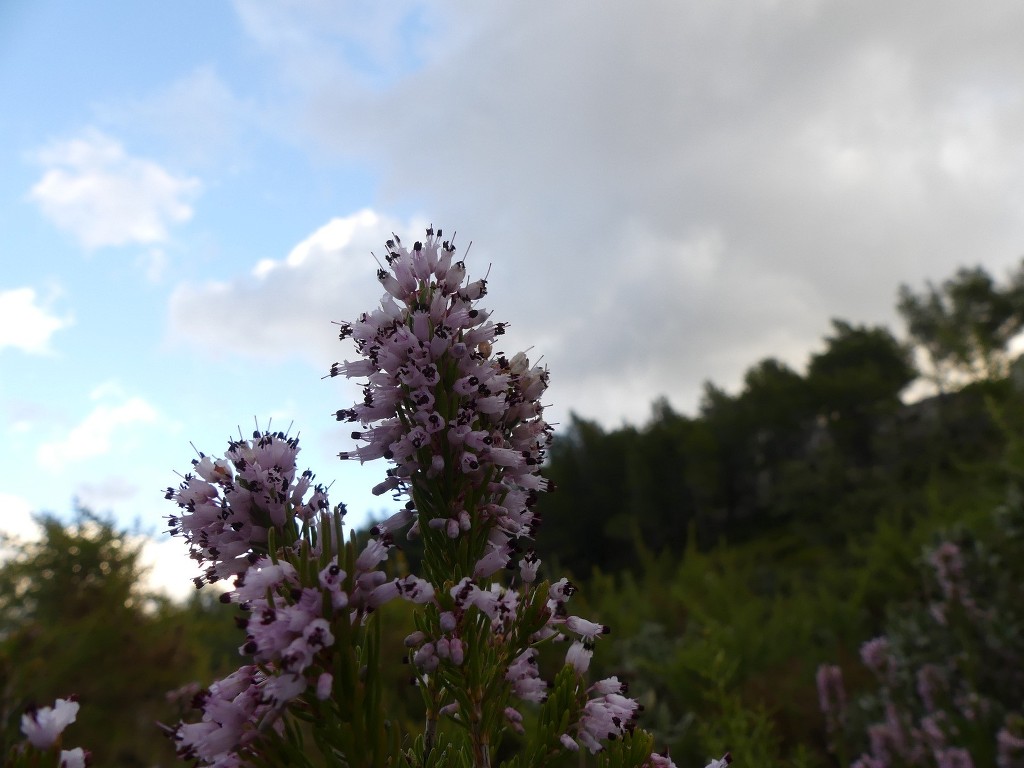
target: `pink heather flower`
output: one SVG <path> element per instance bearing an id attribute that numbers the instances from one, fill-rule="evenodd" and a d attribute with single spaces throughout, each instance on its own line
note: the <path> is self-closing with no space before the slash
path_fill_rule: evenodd
<path id="1" fill-rule="evenodd" d="M 506 542 L 505 546 L 495 547 L 490 547 L 483 557 L 474 565 L 473 578 L 487 578 L 506 567 L 509 562 L 511 554 L 511 549 Z"/>
<path id="2" fill-rule="evenodd" d="M 541 561 L 534 551 L 530 548 L 519 562 L 521 578 L 525 584 L 533 584 L 536 580 L 537 574 Z"/>
<path id="3" fill-rule="evenodd" d="M 614 693 L 619 694 L 623 694 L 627 692 L 627 685 L 619 680 L 616 675 L 601 680 L 593 684 L 588 690 L 588 692 L 597 696 L 602 696 Z"/>
<path id="4" fill-rule="evenodd" d="M 1019 715 L 1007 715 L 1004 726 L 998 731 L 996 739 L 997 743 L 997 762 L 998 768 L 1024 768 L 1024 737 L 1014 733 L 1014 729 L 1022 732 L 1024 723 Z"/>
<path id="5" fill-rule="evenodd" d="M 427 636 L 424 632 L 417 630 L 408 635 L 404 640 L 404 645 L 409 648 L 413 648 L 418 646 L 426 640 Z"/>
<path id="6" fill-rule="evenodd" d="M 200 694 L 197 699 L 203 712 L 202 721 L 195 723 L 181 723 L 169 733 L 175 742 L 178 756 L 186 760 L 201 760 L 210 765 L 231 765 L 232 756 L 247 736 L 255 730 L 259 721 L 269 710 L 262 688 L 263 676 L 254 665 L 245 665 L 224 679 L 211 685 L 209 690 Z"/>
<path id="7" fill-rule="evenodd" d="M 884 635 L 865 642 L 861 647 L 860 652 L 863 663 L 879 676 L 888 675 L 893 662 L 889 640 Z"/>
<path id="8" fill-rule="evenodd" d="M 454 613 L 450 611 L 443 611 L 439 617 L 439 624 L 442 631 L 450 633 L 457 627 L 457 620 Z"/>
<path id="9" fill-rule="evenodd" d="M 332 607 L 335 611 L 347 607 L 349 600 L 349 596 L 344 590 L 344 583 L 347 576 L 346 572 L 337 565 L 337 558 L 333 558 L 332 563 L 320 572 L 318 579 L 322 590 L 330 595 Z"/>
<path id="10" fill-rule="evenodd" d="M 944 712 L 938 712 L 923 717 L 920 721 L 920 732 L 924 738 L 926 744 L 933 752 L 945 747 L 947 739 L 942 724 L 946 722 L 947 718 Z"/>
<path id="11" fill-rule="evenodd" d="M 446 660 L 450 658 L 450 639 L 446 637 L 442 637 L 435 643 L 436 650 L 439 657 Z"/>
<path id="12" fill-rule="evenodd" d="M 316 695 L 319 700 L 325 700 L 330 697 L 333 683 L 333 676 L 329 673 L 325 672 L 320 674 L 317 680 L 316 691 Z"/>
<path id="13" fill-rule="evenodd" d="M 433 601 L 435 593 L 433 585 L 424 579 L 412 575 L 410 575 L 397 581 L 400 594 L 404 599 L 415 604 L 425 604 Z"/>
<path id="14" fill-rule="evenodd" d="M 559 604 L 564 604 L 576 590 L 576 587 L 570 583 L 565 577 L 552 584 L 549 589 L 549 601 Z"/>
<path id="15" fill-rule="evenodd" d="M 89 762 L 90 754 L 81 747 L 78 747 L 71 750 L 62 750 L 60 754 L 59 764 L 59 768 L 84 768 Z"/>
<path id="16" fill-rule="evenodd" d="M 705 768 L 727 768 L 732 762 L 732 757 L 730 753 L 726 753 L 721 759 L 712 760 Z"/>
<path id="17" fill-rule="evenodd" d="M 644 768 L 677 768 L 675 764 L 671 759 L 667 751 L 663 754 L 657 753 L 652 753 L 647 762 L 644 764 Z"/>
<path id="18" fill-rule="evenodd" d="M 260 557 L 245 572 L 237 577 L 235 581 L 235 587 L 230 594 L 233 602 L 248 603 L 265 598 L 267 591 L 273 591 L 282 586 L 297 587 L 299 583 L 298 573 L 290 563 L 282 560 L 274 564 L 269 557 Z"/>
<path id="19" fill-rule="evenodd" d="M 379 539 L 371 539 L 367 543 L 363 551 L 358 557 L 356 561 L 356 569 L 360 571 L 368 571 L 374 569 L 381 563 L 388 558 L 388 553 L 389 547 Z"/>
<path id="20" fill-rule="evenodd" d="M 532 647 L 521 653 L 508 668 L 505 678 L 512 683 L 513 692 L 520 698 L 526 701 L 542 702 L 547 699 L 548 686 L 547 682 L 540 678 L 536 658 L 538 651 Z"/>
<path id="21" fill-rule="evenodd" d="M 460 638 L 456 637 L 457 638 L 452 638 L 449 644 L 451 662 L 456 666 L 461 666 L 465 657 L 464 643 Z"/>
<path id="22" fill-rule="evenodd" d="M 589 700 L 584 707 L 578 726 L 577 741 L 591 752 L 595 753 L 604 749 L 601 740 L 620 738 L 635 722 L 635 717 L 639 709 L 639 704 L 634 700 L 615 693 L 611 693 Z"/>
<path id="23" fill-rule="evenodd" d="M 579 744 L 567 734 L 563 733 L 560 737 L 560 742 L 565 748 L 572 752 L 579 752 Z"/>
<path id="24" fill-rule="evenodd" d="M 79 703 L 73 699 L 57 699 L 53 707 L 44 707 L 36 709 L 31 709 L 22 716 L 21 723 L 21 729 L 32 745 L 41 750 L 48 749 L 53 746 L 65 728 L 76 720 L 79 707 Z"/>
<path id="25" fill-rule="evenodd" d="M 887 764 L 903 756 L 905 745 L 901 724 L 893 719 L 890 712 L 890 716 L 887 722 L 872 724 L 867 728 L 871 754 L 876 758 Z"/>
<path id="26" fill-rule="evenodd" d="M 974 768 L 974 764 L 969 752 L 962 748 L 953 747 L 948 749 L 937 752 L 935 756 L 937 768 Z"/>
<path id="27" fill-rule="evenodd" d="M 435 670 L 439 664 L 440 660 L 437 654 L 435 644 L 431 642 L 426 642 L 413 653 L 412 662 L 424 672 L 429 673 Z"/>
<path id="28" fill-rule="evenodd" d="M 593 646 L 578 640 L 572 643 L 566 654 L 565 665 L 573 666 L 577 673 L 582 675 L 588 670 L 593 653 Z"/>
<path id="29" fill-rule="evenodd" d="M 937 708 L 937 697 L 945 687 L 945 677 L 943 671 L 934 664 L 924 664 L 916 671 L 916 686 L 917 692 L 927 712 L 934 712 Z"/>
<path id="30" fill-rule="evenodd" d="M 295 460 L 299 450 L 298 439 L 283 434 L 256 431 L 251 439 L 230 442 L 224 458 L 216 460 L 204 455 L 193 461 L 193 473 L 186 474 L 178 489 L 168 487 L 165 498 L 176 502 L 181 512 L 168 518 L 171 534 L 184 536 L 194 559 L 208 565 L 205 579 L 197 579 L 197 585 L 244 572 L 249 566 L 248 556 L 253 550 L 265 552 L 270 527 L 278 530 L 280 541 L 287 546 L 291 542 L 281 538 L 285 533 L 285 527 L 294 519 L 306 521 L 330 507 L 325 487 L 316 485 L 309 499 L 305 500 L 314 476 L 308 470 L 297 476 Z"/>
<path id="31" fill-rule="evenodd" d="M 494 514 L 479 518 L 480 524 L 505 531 L 512 538 L 531 535 L 536 523 L 532 507 L 549 484 L 538 475 L 553 431 L 542 419 L 540 400 L 547 386 L 547 370 L 533 365 L 522 352 L 509 359 L 492 347 L 506 326 L 489 320 L 489 312 L 475 305 L 486 293 L 486 279 L 467 280 L 466 264 L 453 259 L 455 247 L 430 228 L 424 240 L 407 249 L 397 237 L 386 242 L 386 265 L 377 274 L 385 293 L 378 308 L 341 327 L 341 338 L 351 338 L 363 359 L 333 365 L 330 374 L 365 380 L 363 402 L 337 412 L 337 419 L 362 424 L 352 435 L 361 445 L 339 456 L 364 461 L 385 457 L 395 465 L 374 491 L 410 495 L 413 488 L 447 471 L 456 486 L 452 494 L 478 499 L 477 510 L 493 505 Z M 449 509 L 414 509 L 407 508 L 453 539 L 466 532 L 469 525 Z M 477 577 L 487 577 L 507 564 L 509 551 L 492 541 L 496 548 L 477 555 Z M 391 533 L 410 522 L 410 514 L 401 514 L 381 525 L 381 532 Z"/>
<path id="32" fill-rule="evenodd" d="M 599 634 L 607 634 L 611 631 L 608 626 L 589 621 L 576 616 L 570 616 L 565 619 L 564 627 L 570 631 L 578 635 L 585 640 L 593 642 Z"/>
<path id="33" fill-rule="evenodd" d="M 265 700 L 278 710 L 282 709 L 291 701 L 303 693 L 308 686 L 305 676 L 301 674 L 283 674 L 273 676 L 267 679 L 263 687 L 263 692 Z"/>
<path id="34" fill-rule="evenodd" d="M 819 698 L 819 706 L 821 711 L 825 716 L 830 731 L 836 730 L 845 719 L 846 699 L 843 681 L 842 671 L 838 666 L 822 664 L 818 668 L 816 675 L 816 681 Z"/>
<path id="35" fill-rule="evenodd" d="M 506 719 L 513 730 L 521 735 L 525 733 L 525 730 L 523 724 L 523 717 L 519 711 L 512 707 L 506 707 L 504 711 Z"/>

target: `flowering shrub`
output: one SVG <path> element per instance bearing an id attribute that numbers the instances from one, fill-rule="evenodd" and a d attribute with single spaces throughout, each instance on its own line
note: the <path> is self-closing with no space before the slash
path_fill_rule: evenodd
<path id="1" fill-rule="evenodd" d="M 909 766 L 1024 768 L 1024 586 L 1024 505 L 1016 490 L 996 513 L 990 530 L 971 533 L 963 530 L 938 543 L 927 553 L 922 565 L 926 599 L 915 605 L 903 606 L 891 616 L 887 633 L 863 644 L 860 657 L 877 681 L 878 689 L 847 703 L 841 669 L 827 664 L 818 670 L 819 698 L 835 753 L 846 766 L 855 754 L 854 768 Z"/>
<path id="2" fill-rule="evenodd" d="M 571 613 L 572 583 L 538 580 L 540 561 L 528 544 L 539 523 L 533 505 L 550 484 L 539 473 L 552 435 L 540 402 L 549 374 L 521 353 L 509 357 L 494 348 L 505 327 L 476 304 L 486 293 L 486 279 L 471 280 L 453 245 L 429 228 L 425 241 L 407 249 L 397 237 L 387 241 L 387 264 L 377 274 L 385 293 L 378 308 L 341 327 L 340 338 L 353 340 L 360 359 L 333 364 L 330 374 L 365 381 L 363 401 L 337 412 L 337 420 L 353 424 L 357 448 L 340 453 L 341 459 L 390 463 L 374 492 L 406 501 L 403 510 L 374 528 L 371 539 L 359 547 L 344 531 L 344 505 L 330 506 L 326 489 L 297 468 L 298 438 L 267 431 L 230 443 L 223 459 L 200 455 L 180 485 L 166 493 L 180 508 L 169 524 L 206 568 L 199 583 L 232 580 L 222 599 L 239 606 L 245 664 L 194 697 L 199 718 L 166 728 L 181 758 L 207 766 L 348 764 L 371 766 L 492 766 L 506 734 L 517 734 L 517 754 L 501 763 L 509 768 L 545 765 L 565 751 L 597 754 L 601 766 L 673 766 L 669 756 L 652 753 L 652 736 L 635 726 L 640 707 L 615 676 L 589 684 L 585 677 L 596 644 L 609 628 Z M 406 639 L 407 659 L 426 714 L 421 734 L 407 733 L 386 708 L 381 688 L 381 644 L 378 611 L 396 599 L 415 605 L 415 630 Z M 384 567 L 401 532 L 423 540 L 422 576 L 392 577 Z M 538 664 L 539 647 L 559 641 L 567 643 L 562 669 L 549 681 Z M 722 768 L 728 756 L 709 765 Z"/>

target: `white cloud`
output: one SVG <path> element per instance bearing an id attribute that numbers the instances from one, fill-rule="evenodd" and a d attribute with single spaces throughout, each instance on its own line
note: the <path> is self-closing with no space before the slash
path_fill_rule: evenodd
<path id="1" fill-rule="evenodd" d="M 433 54 L 432 33 L 442 25 L 447 14 L 434 3 L 417 0 L 393 0 L 384 4 L 360 0 L 234 0 L 234 8 L 246 33 L 275 57 L 275 71 L 290 88 L 310 91 L 337 86 L 340 79 L 347 88 L 376 88 L 399 77 Z"/>
<path id="2" fill-rule="evenodd" d="M 75 489 L 76 505 L 97 512 L 102 513 L 113 508 L 122 506 L 124 502 L 137 498 L 140 490 L 139 486 L 124 475 L 108 475 L 97 481 L 88 481 L 79 483 Z"/>
<path id="3" fill-rule="evenodd" d="M 253 266 L 251 273 L 226 282 L 178 286 L 170 299 L 170 326 L 172 334 L 213 350 L 230 350 L 263 360 L 303 359 L 322 371 L 351 348 L 340 346 L 334 321 L 350 320 L 375 306 L 383 292 L 375 276 L 377 268 L 370 251 L 380 253 L 391 232 L 420 232 L 426 225 L 418 223 L 411 226 L 367 209 L 349 216 L 333 219 L 299 243 L 281 260 L 264 259 Z"/>
<path id="4" fill-rule="evenodd" d="M 50 351 L 49 342 L 52 335 L 57 331 L 71 325 L 73 321 L 70 315 L 59 317 L 52 313 L 48 301 L 38 302 L 36 290 L 27 287 L 0 291 L 0 351 L 9 346 L 32 354 L 44 354 Z"/>
<path id="5" fill-rule="evenodd" d="M 170 226 L 188 221 L 194 213 L 190 203 L 202 187 L 197 179 L 173 174 L 154 161 L 129 155 L 118 141 L 96 130 L 88 130 L 77 138 L 53 143 L 38 152 L 37 159 L 45 168 L 42 178 L 32 187 L 29 196 L 57 226 L 75 236 L 82 246 L 89 249 L 132 244 L 157 244 L 168 240 Z"/>
<path id="6" fill-rule="evenodd" d="M 0 533 L 25 541 L 37 540 L 40 533 L 39 528 L 33 520 L 32 515 L 36 510 L 27 499 L 10 493 L 0 492 Z M 2 559 L 2 550 L 0 550 L 0 559 Z"/>
<path id="7" fill-rule="evenodd" d="M 140 558 L 140 566 L 146 570 L 143 584 L 147 590 L 161 592 L 179 601 L 187 600 L 196 589 L 192 579 L 203 574 L 197 562 L 189 557 L 187 547 L 181 538 L 173 538 L 164 534 L 158 538 L 146 537 L 142 540 L 142 550 Z"/>
<path id="8" fill-rule="evenodd" d="M 116 404 L 98 403 L 83 420 L 60 439 L 42 444 L 37 450 L 37 460 L 43 466 L 56 472 L 68 464 L 107 454 L 113 449 L 115 436 L 123 437 L 125 432 L 140 425 L 156 423 L 158 414 L 154 407 L 142 398 L 135 396 Z"/>

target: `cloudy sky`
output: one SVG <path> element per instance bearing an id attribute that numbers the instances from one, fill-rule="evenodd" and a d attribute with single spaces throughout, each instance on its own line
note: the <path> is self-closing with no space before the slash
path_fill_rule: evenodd
<path id="1" fill-rule="evenodd" d="M 465 0 L 181 0 L 175 2 L 13 0 L 0 8 L 0 524 L 18 530 L 33 509 L 69 514 L 75 500 L 155 532 L 173 509 L 161 496 L 198 449 L 219 454 L 230 435 L 268 424 L 301 433 L 304 460 L 360 520 L 389 506 L 366 491 L 385 468 L 342 464 L 334 455 L 351 443 L 330 415 L 358 395 L 349 385 L 321 377 L 333 361 L 354 357 L 330 324 L 372 308 L 380 295 L 371 254 L 392 231 L 414 239 L 429 222 L 457 235 L 474 277 L 490 271 L 487 306 L 510 326 L 505 352 L 528 348 L 551 367 L 550 420 L 565 423 L 571 410 L 610 426 L 643 422 L 658 395 L 692 413 L 706 379 L 734 388 L 746 367 L 769 355 L 801 367 L 836 317 L 900 328 L 893 310 L 898 284 L 941 280 L 961 265 L 979 263 L 1001 276 L 1024 252 L 1024 6 L 1015 0 L 970 4 L 940 0 L 790 0 L 476 3 Z"/>

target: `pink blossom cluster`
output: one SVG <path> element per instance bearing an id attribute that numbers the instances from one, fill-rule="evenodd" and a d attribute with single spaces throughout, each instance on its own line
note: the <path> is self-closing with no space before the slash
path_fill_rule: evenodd
<path id="1" fill-rule="evenodd" d="M 164 497 L 176 502 L 182 511 L 169 518 L 170 534 L 184 536 L 193 559 L 207 564 L 206 580 L 211 582 L 244 572 L 250 565 L 252 552 L 266 552 L 269 529 L 277 529 L 279 543 L 290 544 L 299 536 L 294 524 L 295 517 L 305 521 L 329 507 L 325 488 L 321 485 L 313 486 L 313 493 L 307 498 L 314 476 L 309 470 L 297 475 L 296 457 L 299 450 L 298 439 L 279 432 L 258 431 L 248 440 L 231 441 L 223 459 L 215 459 L 203 454 L 192 462 L 193 471 L 185 475 L 178 488 L 168 488 Z"/>
<path id="2" fill-rule="evenodd" d="M 1020 638 L 1020 580 L 1009 571 L 1020 566 L 1020 541 L 1013 529 L 1003 532 L 1011 512 L 1007 506 L 997 513 L 997 548 L 994 552 L 979 541 L 967 549 L 955 540 L 944 540 L 928 552 L 922 564 L 925 580 L 933 585 L 929 598 L 903 607 L 891 620 L 888 632 L 861 645 L 861 662 L 876 676 L 877 690 L 860 698 L 854 707 L 846 708 L 840 668 L 823 664 L 818 671 L 819 694 L 834 752 L 841 754 L 843 736 L 856 738 L 854 768 L 887 768 L 891 766 L 936 766 L 940 768 L 967 768 L 995 764 L 1002 768 L 1024 768 L 1024 721 L 1019 710 L 1024 675 L 1020 672 L 1024 651 Z"/>
<path id="3" fill-rule="evenodd" d="M 274 722 L 289 703 L 311 690 L 320 701 L 330 697 L 333 683 L 331 654 L 338 622 L 358 627 L 370 612 L 398 596 L 417 604 L 433 599 L 433 586 L 414 576 L 389 580 L 380 566 L 388 557 L 389 546 L 373 538 L 363 547 L 350 574 L 339 566 L 337 554 L 324 548 L 324 529 L 332 523 L 329 514 L 307 519 L 307 532 L 291 555 L 298 563 L 307 562 L 313 575 L 304 583 L 299 567 L 288 560 L 261 556 L 253 557 L 248 568 L 236 576 L 233 589 L 221 595 L 222 602 L 238 604 L 243 614 L 236 623 L 247 633 L 239 652 L 253 661 L 195 698 L 194 706 L 202 711 L 200 723 L 181 723 L 170 731 L 180 757 L 220 768 L 242 764 L 239 753 L 255 738 L 263 723 Z"/>
<path id="4" fill-rule="evenodd" d="M 333 364 L 330 374 L 365 380 L 363 402 L 337 412 L 338 421 L 358 422 L 362 428 L 351 435 L 363 444 L 339 456 L 364 462 L 385 457 L 392 465 L 374 493 L 392 492 L 408 500 L 405 509 L 374 529 L 384 541 L 405 526 L 440 543 L 466 538 L 475 552 L 467 569 L 453 557 L 456 578 L 448 591 L 453 603 L 439 607 L 443 624 L 410 638 L 413 664 L 425 675 L 442 663 L 458 665 L 465 654 L 465 624 L 486 616 L 493 637 L 506 638 L 513 627 L 530 625 L 525 612 L 540 563 L 531 549 L 519 562 L 523 591 L 488 581 L 512 563 L 518 538 L 531 537 L 540 521 L 532 509 L 540 492 L 550 489 L 539 470 L 552 436 L 539 401 L 549 382 L 546 369 L 532 366 L 523 352 L 508 358 L 492 346 L 506 326 L 490 321 L 490 312 L 475 305 L 486 292 L 486 279 L 469 280 L 465 263 L 454 259 L 455 247 L 431 228 L 423 241 L 406 248 L 397 236 L 386 242 L 388 268 L 377 273 L 385 292 L 378 309 L 341 328 L 341 339 L 351 337 L 363 359 Z M 520 647 L 508 648 L 506 680 L 523 701 L 543 701 L 549 684 L 539 678 L 533 644 L 550 639 L 572 640 L 565 659 L 581 676 L 588 668 L 596 637 L 609 631 L 607 627 L 566 613 L 564 605 L 574 589 L 564 578 L 549 589 L 545 615 Z M 617 694 L 594 694 L 577 726 L 579 737 L 592 752 L 600 748 L 599 740 L 620 736 L 633 725 L 638 704 Z M 518 721 L 516 710 L 510 707 L 509 720 Z"/>
<path id="5" fill-rule="evenodd" d="M 207 565 L 205 582 L 234 575 L 233 587 L 221 600 L 240 606 L 245 666 L 194 698 L 201 719 L 168 729 L 181 757 L 219 768 L 232 768 L 255 756 L 259 734 L 283 733 L 282 716 L 296 701 L 306 708 L 349 695 L 336 689 L 333 672 L 373 612 L 396 597 L 418 604 L 417 629 L 406 638 L 407 654 L 428 709 L 427 741 L 440 714 L 468 730 L 476 764 L 489 764 L 490 735 L 480 732 L 498 719 L 521 733 L 525 717 L 507 701 L 545 702 L 553 686 L 538 671 L 538 645 L 552 640 L 568 643 L 560 692 L 576 704 L 557 741 L 566 749 L 596 751 L 633 731 L 640 707 L 615 676 L 588 686 L 584 681 L 597 639 L 610 629 L 570 613 L 566 605 L 576 588 L 567 580 L 537 582 L 540 561 L 531 548 L 520 554 L 518 540 L 532 537 L 540 521 L 534 510 L 538 494 L 551 488 L 539 471 L 552 437 L 540 400 L 548 384 L 548 373 L 521 353 L 508 357 L 493 347 L 506 328 L 475 303 L 486 293 L 486 279 L 468 280 L 465 262 L 454 260 L 455 247 L 432 229 L 408 250 L 397 237 L 387 241 L 386 265 L 377 274 L 385 293 L 377 309 L 341 326 L 341 339 L 352 338 L 362 359 L 333 364 L 330 375 L 363 380 L 363 401 L 336 413 L 337 420 L 360 424 L 352 436 L 360 445 L 339 455 L 344 459 L 385 459 L 391 464 L 374 493 L 389 493 L 406 502 L 403 510 L 376 526 L 361 551 L 341 545 L 341 507 L 329 514 L 327 494 L 309 472 L 297 473 L 298 440 L 282 433 L 256 432 L 250 440 L 232 441 L 223 460 L 200 455 L 178 488 L 166 492 L 182 511 L 170 518 L 171 533 L 184 536 L 194 558 Z M 401 528 L 424 538 L 424 576 L 388 577 L 382 567 Z M 650 768 L 673 765 L 667 755 L 651 755 Z M 497 578 L 518 559 L 518 572 L 504 581 Z M 349 669 L 344 679 L 363 676 Z"/>
<path id="6" fill-rule="evenodd" d="M 935 578 L 940 590 L 941 599 L 932 603 L 930 609 L 932 615 L 938 623 L 945 625 L 949 620 L 949 611 L 963 611 L 973 619 L 983 618 L 972 594 L 965 570 L 963 553 L 957 542 L 945 541 L 933 550 L 927 559 L 934 570 Z"/>
<path id="7" fill-rule="evenodd" d="M 409 497 L 407 508 L 377 529 L 387 534 L 412 522 L 414 533 L 426 525 L 452 539 L 483 532 L 471 575 L 486 578 L 506 566 L 514 553 L 513 540 L 533 533 L 538 521 L 531 507 L 550 484 L 538 473 L 552 435 L 539 400 L 548 384 L 547 370 L 530 364 L 523 352 L 508 358 L 492 349 L 497 337 L 504 333 L 506 325 L 489 321 L 490 313 L 474 305 L 486 292 L 486 279 L 468 280 L 465 262 L 453 261 L 455 247 L 431 228 L 423 241 L 405 249 L 397 236 L 386 242 L 388 269 L 381 268 L 377 275 L 386 292 L 378 309 L 341 328 L 341 338 L 352 337 L 363 359 L 332 365 L 331 375 L 365 380 L 363 402 L 337 412 L 338 421 L 358 422 L 362 428 L 352 433 L 362 444 L 354 450 L 341 453 L 341 458 L 365 461 L 384 457 L 394 464 L 374 491 Z"/>

